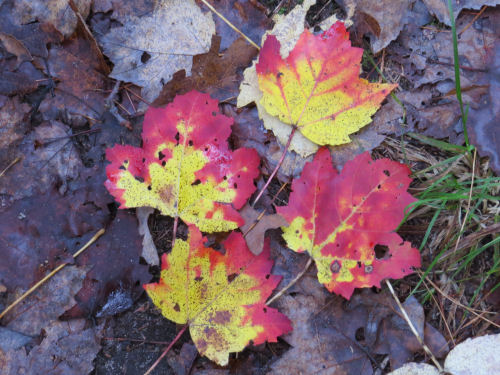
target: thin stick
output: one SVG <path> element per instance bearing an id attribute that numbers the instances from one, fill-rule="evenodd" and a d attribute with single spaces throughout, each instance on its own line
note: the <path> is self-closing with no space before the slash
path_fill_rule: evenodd
<path id="1" fill-rule="evenodd" d="M 254 229 L 254 228 L 262 218 L 263 218 L 267 211 L 265 208 L 259 215 L 255 221 L 247 230 L 244 234 L 243 232 L 243 237 L 246 237 L 250 231 Z M 271 201 L 271 205 L 272 205 L 278 196 L 284 189 L 286 187 L 287 183 L 283 183 L 278 192 L 276 193 Z"/>
<path id="2" fill-rule="evenodd" d="M 467 205 L 466 213 L 464 218 L 459 233 L 458 231 L 458 236 L 453 252 L 454 253 L 456 252 L 460 241 L 461 235 L 463 233 L 464 229 L 470 210 L 472 195 L 474 185 L 475 173 L 476 155 L 477 153 L 475 148 L 474 150 L 473 163 L 472 168 L 472 172 L 471 183 Z"/>
<path id="3" fill-rule="evenodd" d="M 240 30 L 221 14 L 211 5 L 205 0 L 201 0 L 208 8 L 225 22 L 231 28 L 242 36 L 253 46 L 260 51 L 260 47 Z"/>
<path id="4" fill-rule="evenodd" d="M 172 248 L 174 247 L 176 238 L 176 234 L 178 226 L 178 221 L 179 217 L 177 215 L 174 220 L 172 236 L 172 240 L 171 244 Z"/>
<path id="5" fill-rule="evenodd" d="M 252 204 L 253 208 L 265 191 L 274 177 L 277 173 L 283 162 L 285 158 L 289 148 L 294 135 L 298 127 L 294 126 L 289 136 L 287 143 L 281 156 L 276 166 L 267 181 L 262 189 L 261 189 L 256 198 Z"/>
<path id="6" fill-rule="evenodd" d="M 5 169 L 0 172 L 0 177 L 2 177 L 8 170 L 9 169 L 17 163 L 22 159 L 19 155 L 18 157 L 11 162 Z"/>
<path id="7" fill-rule="evenodd" d="M 32 293 L 69 263 L 63 263 L 57 267 L 42 279 L 39 281 L 32 287 L 10 305 L 6 309 L 0 313 L 0 320 L 11 310 L 18 304 L 21 302 Z M 75 258 L 79 255 L 94 243 L 105 231 L 104 229 L 100 229 L 85 245 L 74 254 L 73 253 L 73 258 Z"/>
<path id="8" fill-rule="evenodd" d="M 284 294 L 287 290 L 293 286 L 305 273 L 311 265 L 312 263 L 313 258 L 309 256 L 309 259 L 306 265 L 302 271 L 286 286 L 275 295 L 269 300 L 266 303 L 266 305 L 269 305 Z"/>
<path id="9" fill-rule="evenodd" d="M 161 355 L 153 364 L 144 374 L 145 375 L 149 375 L 154 369 L 161 361 L 163 358 L 169 351 L 175 343 L 179 340 L 182 335 L 186 330 L 188 326 L 187 324 L 186 324 L 177 335 Z"/>
<path id="10" fill-rule="evenodd" d="M 391 283 L 386 279 L 386 283 L 388 287 L 398 306 L 402 313 L 404 318 L 406 321 L 412 332 L 415 336 L 424 350 L 431 358 L 434 364 L 438 369 L 440 373 L 444 371 L 442 367 L 432 352 L 424 342 L 415 328 L 406 311 L 396 295 L 393 288 Z"/>

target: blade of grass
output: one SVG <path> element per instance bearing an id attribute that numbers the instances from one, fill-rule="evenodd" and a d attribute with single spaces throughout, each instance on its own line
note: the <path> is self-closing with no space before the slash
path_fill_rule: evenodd
<path id="1" fill-rule="evenodd" d="M 458 100 L 460 108 L 464 135 L 466 145 L 469 150 L 471 150 L 466 123 L 467 125 L 468 106 L 464 110 L 464 104 L 463 104 L 461 88 L 460 73 L 459 59 L 458 50 L 458 43 L 455 20 L 452 4 L 452 0 L 447 0 L 450 19 L 452 31 L 453 44 L 454 60 L 455 84 L 457 100 Z"/>

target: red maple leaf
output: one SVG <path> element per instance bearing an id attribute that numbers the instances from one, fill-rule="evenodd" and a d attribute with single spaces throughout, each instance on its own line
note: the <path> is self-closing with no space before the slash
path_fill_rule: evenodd
<path id="1" fill-rule="evenodd" d="M 355 288 L 375 286 L 380 287 L 380 281 L 386 278 L 400 278 L 413 272 L 413 267 L 420 267 L 420 253 L 407 242 L 403 241 L 395 231 L 404 216 L 405 208 L 416 200 L 406 191 L 411 180 L 409 176 L 410 171 L 407 166 L 387 159 L 372 160 L 368 152 L 363 153 L 347 163 L 340 174 L 333 168 L 328 148 L 321 148 L 312 162 L 306 164 L 299 179 L 294 180 L 288 206 L 276 208 L 278 212 L 290 223 L 289 227 L 283 228 L 285 239 L 292 250 L 299 252 L 307 251 L 315 261 L 318 269 L 318 278 L 329 290 L 350 299 Z"/>

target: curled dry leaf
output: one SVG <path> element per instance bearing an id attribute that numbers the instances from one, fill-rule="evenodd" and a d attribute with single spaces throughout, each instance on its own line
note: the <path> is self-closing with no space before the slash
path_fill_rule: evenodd
<path id="1" fill-rule="evenodd" d="M 290 321 L 275 309 L 266 306 L 265 302 L 280 281 L 281 277 L 270 274 L 273 263 L 269 258 L 269 245 L 258 257 L 250 253 L 241 234 L 233 231 L 224 243 L 225 255 L 204 246 L 205 239 L 196 227 L 190 225 L 188 241 L 177 240 L 171 253 L 163 255 L 160 283 L 148 284 L 144 287 L 156 306 L 160 308 L 165 317 L 179 324 L 188 324 L 192 338 L 199 352 L 223 367 L 228 363 L 229 353 L 242 351 L 252 341 L 256 346 L 267 341 L 276 342 L 278 336 L 291 330 Z"/>
<path id="2" fill-rule="evenodd" d="M 120 81 L 131 82 L 143 88 L 142 95 L 147 101 L 152 102 L 158 95 L 162 89 L 163 83 L 168 82 L 176 71 L 183 69 L 190 76 L 193 56 L 210 51 L 211 38 L 215 31 L 215 26 L 211 13 L 204 14 L 193 0 L 173 0 L 158 2 L 152 13 L 140 17 L 135 15 L 130 16 L 122 27 L 113 28 L 101 40 L 104 52 L 115 65 L 110 76 Z"/>
<path id="3" fill-rule="evenodd" d="M 106 186 L 115 199 L 121 203 L 121 208 L 140 207 L 144 206 L 158 209 L 162 214 L 174 217 L 179 217 L 187 223 L 196 224 L 203 232 L 217 232 L 230 230 L 245 224 L 236 210 L 241 208 L 255 189 L 253 181 L 258 175 L 259 158 L 255 150 L 245 149 L 230 151 L 226 140 L 231 132 L 232 119 L 218 113 L 217 101 L 212 99 L 208 95 L 193 91 L 185 95 L 177 96 L 173 103 L 164 108 L 149 108 L 145 116 L 143 128 L 143 148 L 117 145 L 107 151 L 107 159 L 111 161 L 106 170 L 108 178 Z"/>
<path id="4" fill-rule="evenodd" d="M 385 98 L 397 85 L 369 83 L 367 80 L 359 78 L 360 65 L 363 49 L 351 47 L 348 34 L 342 22 L 337 22 L 327 31 L 319 35 L 314 35 L 307 30 L 303 32 L 294 48 L 286 59 L 282 59 L 280 53 L 280 43 L 272 34 L 268 37 L 261 50 L 256 68 L 259 80 L 259 86 L 263 93 L 261 102 L 269 114 L 277 117 L 283 122 L 296 127 L 307 138 L 319 145 L 337 145 L 350 142 L 349 135 L 371 122 L 371 118 Z"/>
<path id="5" fill-rule="evenodd" d="M 291 249 L 298 252 L 307 251 L 316 263 L 318 271 L 318 280 L 326 286 L 329 291 L 337 293 L 349 299 L 355 288 L 379 286 L 384 278 L 400 278 L 413 272 L 413 267 L 420 267 L 420 253 L 407 242 L 403 241 L 394 231 L 404 217 L 405 208 L 415 200 L 406 190 L 410 182 L 408 167 L 388 159 L 372 160 L 369 153 L 360 154 L 353 160 L 345 164 L 341 174 L 337 174 L 332 165 L 328 148 L 322 148 L 317 153 L 313 162 L 306 164 L 300 178 L 294 180 L 288 206 L 277 207 L 277 211 L 290 223 L 289 227 L 283 228 L 284 238 Z"/>
<path id="6" fill-rule="evenodd" d="M 158 266 L 160 263 L 158 253 L 151 234 L 148 225 L 148 217 L 155 211 L 149 207 L 137 207 L 136 214 L 139 224 L 138 228 L 139 232 L 143 237 L 142 246 L 142 256 L 148 264 Z"/>
<path id="7" fill-rule="evenodd" d="M 287 226 L 288 222 L 279 214 L 265 214 L 260 218 L 261 213 L 253 208 L 251 205 L 247 204 L 242 209 L 240 213 L 245 221 L 245 224 L 240 228 L 244 235 L 248 247 L 254 255 L 258 255 L 262 252 L 264 245 L 264 240 L 265 234 L 268 229 L 272 229 Z"/>

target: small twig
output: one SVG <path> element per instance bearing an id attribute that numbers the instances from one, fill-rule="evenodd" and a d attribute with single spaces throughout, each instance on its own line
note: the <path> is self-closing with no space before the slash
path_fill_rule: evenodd
<path id="1" fill-rule="evenodd" d="M 105 337 L 101 338 L 104 340 L 115 341 L 123 342 L 124 341 L 137 342 L 146 344 L 161 345 L 169 345 L 169 343 L 168 342 L 160 341 L 150 341 L 142 339 L 127 338 L 119 337 Z"/>
<path id="2" fill-rule="evenodd" d="M 466 310 L 488 323 L 496 327 L 496 328 L 500 328 L 500 325 L 481 315 L 486 314 L 498 314 L 492 311 L 487 311 L 477 310 L 465 305 L 464 305 L 457 300 L 448 295 L 441 289 L 431 280 L 426 275 L 425 280 L 428 282 L 444 297 L 454 304 L 461 308 Z M 419 272 L 420 277 L 422 277 L 424 273 Z"/>
<path id="3" fill-rule="evenodd" d="M 144 374 L 145 375 L 149 375 L 154 369 L 161 361 L 163 358 L 180 338 L 182 335 L 186 330 L 188 326 L 187 324 L 186 324 L 177 335 L 169 345 L 163 352 L 161 355 L 153 364 Z"/>
<path id="4" fill-rule="evenodd" d="M 231 28 L 242 36 L 253 46 L 260 51 L 260 47 L 246 35 L 221 14 L 211 5 L 205 0 L 201 0 L 208 8 L 220 18 Z"/>
<path id="5" fill-rule="evenodd" d="M 467 204 L 466 213 L 464 218 L 459 232 L 458 233 L 458 237 L 454 248 L 453 253 L 455 253 L 458 247 L 460 241 L 461 235 L 467 222 L 467 220 L 470 210 L 472 195 L 474 185 L 475 173 L 476 155 L 477 153 L 475 148 L 474 150 L 473 161 L 472 170 L 471 185 L 470 187 L 468 200 Z"/>
<path id="6" fill-rule="evenodd" d="M 483 6 L 481 9 L 471 21 L 459 32 L 458 31 L 458 35 L 460 35 L 466 31 L 483 13 L 487 8 L 487 6 Z"/>
<path id="7" fill-rule="evenodd" d="M 75 133 L 70 135 L 62 136 L 60 137 L 50 138 L 40 144 L 43 146 L 45 146 L 51 143 L 64 139 L 72 138 L 78 136 L 83 135 L 90 134 L 101 131 L 100 127 L 95 129 L 92 129 Z"/>
<path id="8" fill-rule="evenodd" d="M 257 218 L 247 230 L 243 233 L 243 237 L 246 237 L 251 230 L 253 230 L 253 229 L 264 216 L 265 215 L 267 210 L 265 208 L 259 215 Z M 279 194 L 283 191 L 287 184 L 288 183 L 284 183 L 280 188 L 276 194 L 274 196 L 271 201 L 271 206 L 277 198 Z"/>
<path id="9" fill-rule="evenodd" d="M 286 0 L 281 0 L 275 8 L 266 16 L 271 17 L 276 13 L 279 12 L 279 11 L 283 5 L 283 4 L 285 1 Z"/>
<path id="10" fill-rule="evenodd" d="M 172 240 L 171 244 L 172 248 L 174 247 L 175 243 L 177 230 L 178 228 L 178 224 L 179 216 L 175 216 L 173 227 L 172 236 Z"/>
<path id="11" fill-rule="evenodd" d="M 0 172 L 0 177 L 2 177 L 8 170 L 9 169 L 21 160 L 22 158 L 23 157 L 19 156 L 13 160 L 5 169 Z"/>
<path id="12" fill-rule="evenodd" d="M 298 127 L 294 126 L 293 126 L 292 130 L 289 136 L 287 143 L 279 160 L 276 166 L 263 187 L 259 192 L 256 198 L 252 204 L 253 208 L 265 191 L 274 177 L 277 173 L 283 162 L 285 158 L 289 148 L 294 135 Z"/>
<path id="13" fill-rule="evenodd" d="M 0 320 L 11 310 L 18 304 L 21 302 L 32 293 L 53 276 L 63 268 L 70 263 L 63 263 L 57 267 L 37 283 L 11 304 L 0 314 Z M 101 229 L 81 248 L 74 254 L 73 253 L 73 258 L 76 258 L 78 256 L 95 242 L 105 231 L 104 229 Z"/>
<path id="14" fill-rule="evenodd" d="M 424 350 L 430 357 L 434 364 L 440 372 L 444 372 L 442 367 L 432 352 L 422 339 L 419 334 L 415 328 L 406 311 L 395 293 L 391 283 L 386 279 L 386 283 L 400 310 L 405 320 L 413 333 Z"/>
<path id="15" fill-rule="evenodd" d="M 287 290 L 293 286 L 305 273 L 311 265 L 313 260 L 314 259 L 310 256 L 306 265 L 302 271 L 292 280 L 291 280 L 289 284 L 279 291 L 279 292 L 266 302 L 266 305 L 269 305 L 284 294 Z"/>

